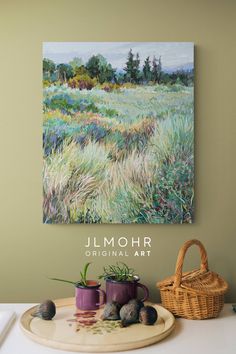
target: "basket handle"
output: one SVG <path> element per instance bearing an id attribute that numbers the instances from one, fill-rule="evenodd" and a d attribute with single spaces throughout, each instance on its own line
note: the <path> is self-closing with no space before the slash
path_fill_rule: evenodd
<path id="1" fill-rule="evenodd" d="M 191 239 L 193 240 L 186 241 L 180 249 L 178 254 L 177 263 L 176 261 L 175 275 L 173 287 L 174 289 L 180 287 L 181 280 L 182 276 L 182 271 L 184 259 L 187 249 L 193 245 L 197 245 L 199 247 L 200 251 L 201 260 L 201 264 L 200 268 L 202 272 L 208 271 L 208 263 L 207 254 L 205 249 L 203 245 L 200 241 L 196 239 Z"/>

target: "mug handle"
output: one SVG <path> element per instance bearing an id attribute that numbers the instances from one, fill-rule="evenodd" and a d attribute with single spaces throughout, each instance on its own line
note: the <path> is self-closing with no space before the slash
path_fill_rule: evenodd
<path id="1" fill-rule="evenodd" d="M 104 304 L 105 304 L 106 300 L 106 294 L 104 290 L 100 289 L 96 289 L 96 291 L 97 291 L 102 295 L 101 298 L 101 302 L 97 303 L 96 302 L 96 306 L 100 306 Z"/>
<path id="2" fill-rule="evenodd" d="M 146 301 L 149 297 L 149 292 L 148 288 L 144 285 L 140 283 L 137 283 L 137 287 L 142 288 L 144 292 L 144 298 L 140 300 L 143 302 Z"/>

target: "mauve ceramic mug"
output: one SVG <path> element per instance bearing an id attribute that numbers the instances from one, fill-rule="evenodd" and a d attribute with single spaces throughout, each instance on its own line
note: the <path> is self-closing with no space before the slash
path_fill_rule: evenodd
<path id="1" fill-rule="evenodd" d="M 106 281 L 106 301 L 108 302 L 115 301 L 122 305 L 126 304 L 130 299 L 138 298 L 137 297 L 137 290 L 138 288 L 142 288 L 144 292 L 144 298 L 140 300 L 142 301 L 146 301 L 147 300 L 149 296 L 149 292 L 148 288 L 144 285 L 138 282 L 140 277 L 136 276 L 135 276 L 134 280 L 130 281 L 117 281 L 111 278 L 107 278 Z"/>
<path id="2" fill-rule="evenodd" d="M 97 310 L 100 306 L 104 304 L 106 300 L 106 295 L 104 291 L 98 288 L 102 285 L 101 284 L 94 281 L 88 280 L 87 282 L 87 286 L 80 285 L 78 284 L 75 289 L 76 307 L 81 310 Z"/>

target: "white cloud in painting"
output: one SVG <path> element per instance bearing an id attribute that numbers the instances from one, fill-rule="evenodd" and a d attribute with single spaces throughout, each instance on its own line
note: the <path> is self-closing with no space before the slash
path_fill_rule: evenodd
<path id="1" fill-rule="evenodd" d="M 85 64 L 92 55 L 101 54 L 111 63 L 113 67 L 121 69 L 124 68 L 127 57 L 128 51 L 132 48 L 134 54 L 139 53 L 142 66 L 146 57 L 148 56 L 152 59 L 154 55 L 157 57 L 161 56 L 163 65 L 165 69 L 179 67 L 186 65 L 193 65 L 193 48 L 194 46 L 192 42 L 43 42 L 43 57 L 51 59 L 58 63 L 67 63 L 75 57 L 80 57 Z"/>

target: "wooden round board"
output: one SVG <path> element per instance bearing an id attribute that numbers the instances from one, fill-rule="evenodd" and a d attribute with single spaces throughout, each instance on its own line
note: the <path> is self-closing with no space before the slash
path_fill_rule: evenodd
<path id="1" fill-rule="evenodd" d="M 147 346 L 157 342 L 169 335 L 174 328 L 174 324 L 175 320 L 173 315 L 163 307 L 155 304 L 146 303 L 155 307 L 158 313 L 158 321 L 153 325 L 133 324 L 125 328 L 121 328 L 119 321 L 101 321 L 102 308 L 97 311 L 86 313 L 75 308 L 75 298 L 68 298 L 53 301 L 56 303 L 57 312 L 52 321 L 46 321 L 31 315 L 35 310 L 36 306 L 29 309 L 21 316 L 20 325 L 25 334 L 33 340 L 44 345 L 62 350 L 86 352 L 106 352 L 130 350 Z"/>

